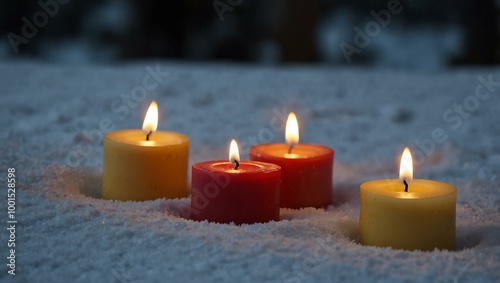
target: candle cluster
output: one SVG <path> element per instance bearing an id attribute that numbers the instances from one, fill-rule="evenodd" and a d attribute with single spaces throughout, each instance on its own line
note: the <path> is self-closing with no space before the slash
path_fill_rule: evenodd
<path id="1" fill-rule="evenodd" d="M 228 160 L 207 161 L 192 165 L 191 177 L 191 220 L 224 223 L 249 224 L 280 220 L 280 208 L 300 209 L 306 207 L 324 208 L 332 203 L 332 183 L 334 151 L 323 145 L 299 143 L 299 127 L 295 113 L 290 113 L 286 126 L 285 143 L 260 144 L 250 148 L 250 160 L 241 162 L 236 141 L 231 140 Z M 413 180 L 413 168 L 409 149 L 405 149 L 401 161 L 399 180 L 377 180 L 364 183 L 360 188 L 360 240 L 361 244 L 407 249 L 412 250 L 453 249 L 455 244 L 455 218 L 456 188 L 448 184 L 429 180 Z M 145 117 L 142 130 L 121 130 L 107 133 L 104 140 L 103 178 L 102 193 L 104 199 L 128 201 L 140 201 L 161 198 L 182 198 L 188 196 L 188 168 L 189 138 L 183 134 L 157 130 L 158 112 L 157 104 L 153 101 Z"/>

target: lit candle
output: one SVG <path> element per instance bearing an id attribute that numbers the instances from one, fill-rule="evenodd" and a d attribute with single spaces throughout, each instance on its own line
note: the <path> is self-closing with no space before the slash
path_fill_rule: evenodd
<path id="1" fill-rule="evenodd" d="M 455 222 L 457 189 L 449 184 L 431 180 L 413 179 L 413 169 L 411 155 L 409 149 L 405 148 L 401 159 L 400 170 L 400 179 L 374 180 L 362 184 L 360 190 L 360 242 L 365 245 L 370 245 L 400 249 L 415 250 L 432 250 L 436 248 L 452 250 L 455 248 Z"/>
<path id="2" fill-rule="evenodd" d="M 142 130 L 136 129 L 120 130 L 106 134 L 103 144 L 103 172 L 102 195 L 104 199 L 141 201 L 162 198 L 178 198 L 187 197 L 188 193 L 187 179 L 189 143 L 189 138 L 181 133 L 162 131 L 157 131 L 158 113 L 157 103 L 153 101 L 150 106 L 145 117 Z"/>
<path id="3" fill-rule="evenodd" d="M 287 144 L 283 143 L 273 143 L 263 144 L 251 147 L 250 152 L 250 159 L 279 165 L 282 169 L 282 180 L 280 192 L 280 207 L 299 209 L 297 208 L 310 207 L 323 208 L 332 203 L 332 180 L 334 151 L 327 147 L 321 145 L 311 144 L 299 144 L 299 129 L 297 119 L 294 113 L 290 113 L 287 121 L 285 134 Z"/>
<path id="4" fill-rule="evenodd" d="M 230 147 L 229 161 L 211 161 L 194 164 L 192 168 L 191 213 L 191 219 L 199 221 L 208 220 L 209 222 L 245 224 L 273 221 L 279 221 L 279 190 L 281 169 L 278 165 L 259 162 L 240 161 L 237 143 L 232 139 Z"/>

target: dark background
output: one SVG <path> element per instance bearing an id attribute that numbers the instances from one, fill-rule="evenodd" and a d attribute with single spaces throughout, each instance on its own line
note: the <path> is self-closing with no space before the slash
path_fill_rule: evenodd
<path id="1" fill-rule="evenodd" d="M 3 1 L 0 13 L 0 58 L 6 60 L 33 58 L 54 62 L 77 63 L 100 63 L 105 64 L 127 60 L 155 58 L 196 61 L 224 60 L 262 64 L 277 64 L 293 62 L 304 62 L 314 64 L 344 65 L 348 64 L 382 67 L 419 69 L 439 69 L 462 65 L 491 65 L 500 63 L 499 21 L 500 1 L 480 0 L 400 1 L 403 11 L 391 17 L 391 21 L 376 34 L 359 54 L 352 54 L 350 64 L 345 58 L 339 46 L 343 42 L 354 46 L 355 26 L 364 30 L 367 23 L 374 20 L 370 12 L 387 9 L 389 0 L 368 1 L 364 0 L 337 1 L 301 0 L 228 0 L 212 1 L 190 0 L 167 1 L 153 0 L 146 1 L 132 0 L 81 1 L 73 0 L 65 4 L 58 4 L 58 11 L 40 26 L 34 36 L 18 46 L 18 53 L 14 52 L 9 34 L 23 35 L 24 16 L 29 22 L 34 23 L 34 14 L 44 10 L 37 1 Z M 215 6 L 222 10 L 228 8 L 220 18 Z M 58 3 L 53 0 L 40 0 L 44 3 Z M 43 23 L 43 15 L 37 20 Z"/>

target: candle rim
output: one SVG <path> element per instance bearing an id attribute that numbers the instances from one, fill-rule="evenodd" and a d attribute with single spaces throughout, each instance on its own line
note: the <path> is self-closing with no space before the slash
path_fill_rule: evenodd
<path id="1" fill-rule="evenodd" d="M 240 169 L 235 169 L 237 170 L 232 169 L 230 173 L 220 168 L 214 167 L 216 165 L 227 165 L 234 168 L 234 164 L 227 160 L 210 160 L 212 161 L 207 161 L 196 163 L 191 166 L 200 170 L 205 170 L 207 171 L 211 169 L 217 170 L 219 172 L 238 174 L 240 173 L 245 174 L 257 174 L 275 172 L 281 170 L 281 166 L 271 163 L 256 161 L 240 161 Z M 249 171 L 242 169 L 249 165 L 257 165 L 256 169 Z"/>
<path id="2" fill-rule="evenodd" d="M 309 147 L 320 148 L 322 152 L 318 154 L 302 156 L 291 158 L 290 157 L 274 155 L 275 154 L 262 153 L 261 151 L 263 147 L 276 146 L 283 146 L 284 154 L 288 153 L 289 146 L 286 143 L 272 142 L 271 143 L 267 143 L 255 145 L 250 148 L 250 154 L 260 157 L 271 157 L 276 159 L 285 160 L 299 160 L 319 158 L 332 155 L 333 156 L 335 152 L 332 148 L 324 145 L 311 143 L 301 143 L 294 145 L 292 150 L 292 154 L 294 154 L 294 150 L 299 150 L 305 147 Z"/>
<path id="3" fill-rule="evenodd" d="M 105 138 L 117 143 L 128 145 L 148 147 L 154 147 L 171 146 L 180 145 L 190 141 L 188 136 L 178 132 L 158 130 L 150 135 L 149 141 L 146 141 L 146 136 L 141 129 L 121 129 L 119 130 L 113 131 L 106 133 Z M 145 137 L 142 139 L 132 140 L 126 137 L 120 138 L 120 134 L 127 134 L 142 136 Z M 170 138 L 174 138 L 176 141 L 172 140 L 166 141 L 157 140 L 155 139 L 161 136 L 165 136 L 167 134 Z"/>
<path id="4" fill-rule="evenodd" d="M 404 192 L 404 185 L 402 185 L 399 179 L 379 179 L 365 182 L 360 185 L 360 190 L 361 190 L 368 194 L 386 198 L 395 199 L 399 199 L 403 201 L 417 201 L 427 199 L 435 199 L 452 196 L 457 194 L 457 188 L 451 184 L 444 182 L 434 180 L 422 179 L 413 179 L 409 184 L 409 188 L 408 192 Z M 449 191 L 442 194 L 429 196 L 427 192 L 419 192 L 411 191 L 411 187 L 415 182 L 418 183 L 424 182 L 425 183 L 433 183 L 438 184 L 445 185 Z M 401 184 L 402 190 L 400 191 L 396 191 L 384 190 L 380 189 L 375 192 L 367 188 L 367 186 L 372 185 L 377 182 L 385 182 L 396 183 Z M 406 198 L 400 197 L 405 195 L 414 197 L 408 197 Z"/>

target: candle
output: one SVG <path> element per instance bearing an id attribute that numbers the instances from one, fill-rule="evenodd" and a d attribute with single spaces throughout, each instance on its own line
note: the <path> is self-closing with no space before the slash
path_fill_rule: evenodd
<path id="1" fill-rule="evenodd" d="M 260 162 L 239 161 L 239 154 L 236 142 L 232 139 L 230 149 L 229 161 L 211 161 L 194 164 L 192 168 L 191 213 L 191 219 L 198 221 L 207 220 L 211 222 L 243 224 L 248 224 L 272 221 L 279 221 L 279 190 L 281 169 L 278 165 Z"/>
<path id="2" fill-rule="evenodd" d="M 103 172 L 102 195 L 104 199 L 141 201 L 162 198 L 178 198 L 187 197 L 188 193 L 187 180 L 187 174 L 189 143 L 189 138 L 181 133 L 162 131 L 156 131 L 158 118 L 157 104 L 153 101 L 150 106 L 145 117 L 142 131 L 138 129 L 119 130 L 106 134 L 103 144 Z"/>
<path id="3" fill-rule="evenodd" d="M 367 182 L 361 185 L 360 192 L 360 240 L 361 244 L 412 250 L 423 250 L 444 249 L 453 250 L 455 246 L 455 223 L 456 199 L 457 193 L 456 188 L 449 184 L 437 181 L 417 179 L 413 180 L 413 169 L 411 155 L 409 149 L 405 148 L 401 159 L 400 172 L 400 179 L 376 180 Z"/>
<path id="4" fill-rule="evenodd" d="M 328 147 L 312 144 L 298 144 L 299 140 L 299 130 L 297 120 L 294 113 L 290 113 L 286 125 L 286 138 L 287 144 L 281 143 L 273 143 L 263 144 L 251 147 L 250 152 L 250 159 L 252 160 L 272 163 L 281 166 L 282 170 L 282 181 L 280 191 L 280 206 L 282 207 L 298 209 L 304 207 L 310 207 L 323 208 L 330 204 L 332 200 L 332 180 L 334 151 Z"/>

